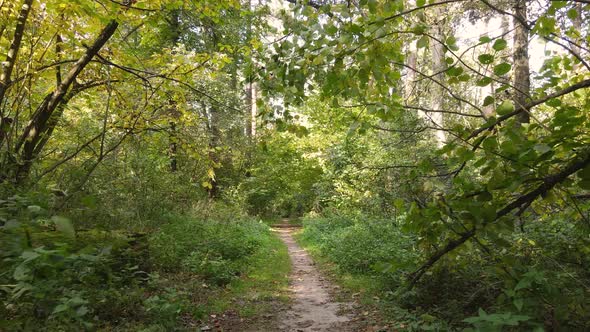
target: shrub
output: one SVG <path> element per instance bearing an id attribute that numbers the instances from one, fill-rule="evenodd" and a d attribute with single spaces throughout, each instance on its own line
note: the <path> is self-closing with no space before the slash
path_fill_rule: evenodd
<path id="1" fill-rule="evenodd" d="M 361 217 L 330 216 L 326 218 L 304 219 L 304 231 L 302 235 L 302 240 L 317 247 L 322 254 L 337 265 L 343 271 L 355 274 L 367 274 L 385 279 L 392 287 L 398 284 L 400 275 L 410 267 L 416 254 L 413 248 L 413 238 L 401 232 L 395 221 Z"/>
<path id="2" fill-rule="evenodd" d="M 167 271 L 176 271 L 184 269 L 199 274 L 207 280 L 219 285 L 224 285 L 240 274 L 240 271 L 244 268 L 245 260 L 259 248 L 268 237 L 268 227 L 251 219 L 241 219 L 229 221 L 221 216 L 216 216 L 215 220 L 203 219 L 199 216 L 189 217 L 185 216 L 172 219 L 157 233 L 150 238 L 151 259 L 155 265 Z"/>

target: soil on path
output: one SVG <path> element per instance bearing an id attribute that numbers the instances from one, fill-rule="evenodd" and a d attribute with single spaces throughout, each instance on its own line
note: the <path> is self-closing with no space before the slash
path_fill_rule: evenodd
<path id="1" fill-rule="evenodd" d="M 277 225 L 274 229 L 287 246 L 292 263 L 292 270 L 290 278 L 290 290 L 292 298 L 292 304 L 288 309 L 278 315 L 279 327 L 280 331 L 293 332 L 318 331 L 330 331 L 339 332 L 364 330 L 356 325 L 351 313 L 352 303 L 334 302 L 331 295 L 335 289 L 332 284 L 321 276 L 309 255 L 294 241 L 293 232 L 297 229 L 287 224 L 283 225 Z"/>

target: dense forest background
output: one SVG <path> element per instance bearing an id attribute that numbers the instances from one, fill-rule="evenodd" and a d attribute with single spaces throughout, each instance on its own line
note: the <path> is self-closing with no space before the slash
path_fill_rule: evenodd
<path id="1" fill-rule="evenodd" d="M 187 330 L 208 314 L 236 307 L 236 300 L 255 288 L 257 299 L 248 298 L 240 315 L 256 315 L 269 310 L 258 298 L 278 293 L 290 268 L 284 248 L 267 226 L 280 218 L 302 218 L 303 228 L 298 240 L 317 257 L 330 263 L 352 290 L 361 290 L 366 302 L 407 330 L 583 330 L 590 325 L 590 89 L 590 3 L 585 0 L 552 1 L 504 0 L 92 0 L 0 0 L 0 330 Z M 258 278 L 242 278 L 258 270 Z"/>

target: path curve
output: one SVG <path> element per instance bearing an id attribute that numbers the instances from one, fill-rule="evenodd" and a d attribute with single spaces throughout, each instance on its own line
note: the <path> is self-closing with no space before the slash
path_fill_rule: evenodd
<path id="1" fill-rule="evenodd" d="M 286 245 L 292 262 L 292 271 L 290 277 L 290 290 L 292 298 L 292 304 L 289 309 L 279 315 L 279 321 L 280 331 L 293 332 L 322 331 L 331 332 L 358 331 L 353 325 L 353 318 L 345 312 L 350 312 L 351 303 L 344 303 L 334 302 L 329 293 L 334 287 L 320 275 L 308 253 L 297 244 L 293 237 L 293 232 L 297 229 L 288 225 L 277 225 L 274 230 Z"/>

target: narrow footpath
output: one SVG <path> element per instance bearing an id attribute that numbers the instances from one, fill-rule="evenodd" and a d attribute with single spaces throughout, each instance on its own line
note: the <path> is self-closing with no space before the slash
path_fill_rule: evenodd
<path id="1" fill-rule="evenodd" d="M 290 278 L 290 288 L 292 303 L 286 311 L 279 314 L 278 318 L 280 331 L 293 332 L 320 331 L 332 331 L 336 332 L 351 331 L 360 331 L 351 314 L 352 303 L 334 302 L 331 295 L 335 287 L 321 276 L 307 252 L 296 243 L 293 237 L 293 232 L 298 229 L 287 224 L 278 225 L 274 229 L 287 246 L 292 263 L 292 270 Z"/>

